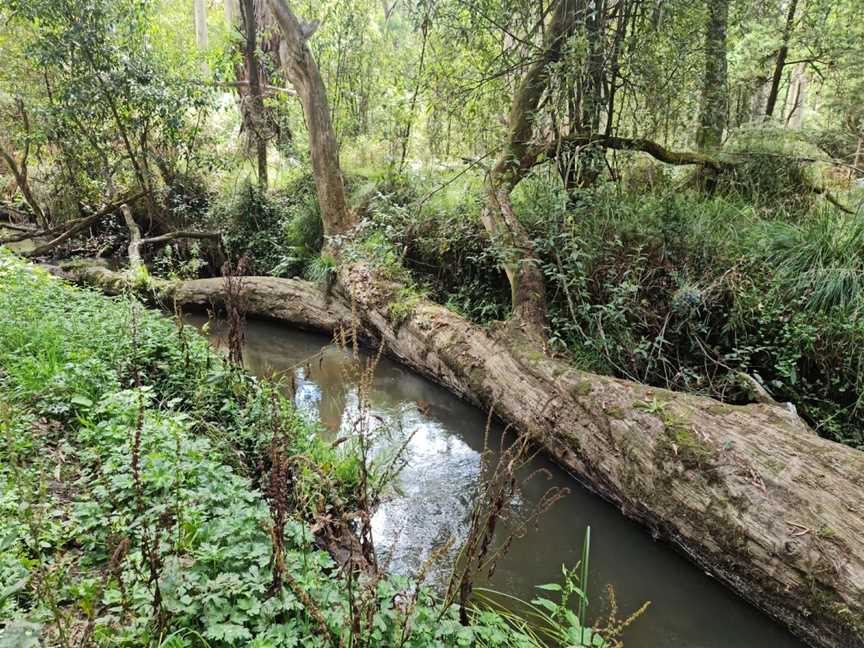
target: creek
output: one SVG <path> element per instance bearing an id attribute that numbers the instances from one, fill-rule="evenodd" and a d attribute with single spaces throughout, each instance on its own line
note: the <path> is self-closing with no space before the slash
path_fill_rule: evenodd
<path id="1" fill-rule="evenodd" d="M 516 510 L 530 511 L 551 486 L 567 487 L 571 493 L 553 506 L 525 536 L 516 539 L 487 586 L 527 600 L 541 593 L 535 586 L 560 580 L 562 564 L 572 568 L 579 560 L 585 528 L 591 526 L 589 620 L 604 614 L 606 584 L 613 585 L 622 617 L 651 600 L 650 609 L 625 632 L 627 646 L 677 648 L 790 648 L 804 645 L 785 630 L 668 547 L 653 540 L 648 530 L 625 519 L 615 507 L 588 491 L 571 476 L 541 455 L 532 460 L 525 473 L 543 470 L 521 486 Z M 370 397 L 373 415 L 388 431 L 388 442 L 398 446 L 407 441 L 405 466 L 392 493 L 374 514 L 373 525 L 376 546 L 391 572 L 413 574 L 421 568 L 434 550 L 453 537 L 456 547 L 465 536 L 476 490 L 483 477 L 481 459 L 487 427 L 487 414 L 387 358 L 380 359 Z M 265 321 L 249 321 L 243 359 L 248 370 L 260 376 L 281 372 L 298 408 L 322 423 L 322 433 L 334 438 L 349 427 L 357 411 L 357 385 L 346 384 L 346 366 L 350 355 L 321 335 L 298 331 Z M 207 330 L 213 343 L 222 344 L 225 324 L 214 321 Z M 494 422 L 489 430 L 490 445 L 495 448 L 505 430 Z M 446 560 L 437 570 L 431 570 L 430 579 L 445 579 Z M 204 316 L 190 315 L 188 320 L 200 328 L 207 320 Z"/>

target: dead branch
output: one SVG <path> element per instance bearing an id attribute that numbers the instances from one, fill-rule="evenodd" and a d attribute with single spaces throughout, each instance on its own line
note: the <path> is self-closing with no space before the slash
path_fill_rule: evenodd
<path id="1" fill-rule="evenodd" d="M 130 240 L 128 250 L 130 268 L 135 269 L 142 265 L 141 248 L 147 245 L 153 245 L 179 239 L 218 240 L 221 245 L 222 234 L 218 232 L 201 232 L 180 230 L 153 237 L 141 238 L 140 230 L 132 217 L 131 211 L 125 204 L 122 208 L 127 226 L 130 232 Z"/>
<path id="2" fill-rule="evenodd" d="M 533 148 L 523 159 L 523 166 L 532 166 L 555 156 L 565 146 L 582 148 L 593 146 L 617 150 L 626 150 L 647 153 L 659 161 L 674 165 L 694 165 L 709 168 L 717 172 L 729 171 L 739 163 L 733 159 L 722 160 L 697 152 L 670 150 L 649 139 L 594 135 L 572 135 L 563 137 Z M 855 215 L 854 211 L 839 201 L 827 188 L 815 185 L 805 187 L 815 194 L 823 196 L 830 203 L 845 213 Z M 805 162 L 824 162 L 830 164 L 836 164 L 832 161 L 790 156 L 789 159 Z M 735 153 L 731 156 L 735 158 L 746 156 L 748 153 Z M 837 166 L 848 166 L 838 162 Z"/>
<path id="3" fill-rule="evenodd" d="M 147 192 L 139 192 L 119 201 L 109 204 L 90 216 L 65 223 L 62 227 L 66 229 L 58 236 L 50 241 L 27 252 L 21 251 L 20 255 L 30 257 L 43 255 L 82 231 L 90 227 L 104 217 L 114 212 L 124 204 L 132 204 L 144 196 Z M 32 235 L 35 236 L 48 235 L 58 232 L 60 228 L 52 228 Z"/>
<path id="4" fill-rule="evenodd" d="M 701 153 L 686 151 L 677 151 L 671 150 L 651 140 L 643 138 L 631 138 L 612 136 L 575 134 L 559 138 L 535 148 L 531 152 L 530 164 L 536 164 L 548 158 L 555 157 L 559 151 L 568 147 L 574 147 L 583 148 L 593 146 L 618 150 L 627 150 L 647 153 L 659 161 L 675 165 L 695 165 L 707 167 L 720 172 L 731 167 L 733 163 L 722 161 Z"/>
<path id="5" fill-rule="evenodd" d="M 222 240 L 222 232 L 203 232 L 178 230 L 154 237 L 145 238 L 140 241 L 141 246 L 161 243 L 177 239 Z"/>

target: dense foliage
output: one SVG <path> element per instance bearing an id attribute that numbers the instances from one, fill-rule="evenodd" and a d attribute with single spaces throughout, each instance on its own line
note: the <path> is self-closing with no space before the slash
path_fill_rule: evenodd
<path id="1" fill-rule="evenodd" d="M 586 369 L 671 388 L 706 394 L 733 402 L 750 402 L 755 395 L 740 373 L 751 375 L 778 401 L 791 401 L 823 436 L 862 447 L 864 372 L 860 351 L 864 346 L 864 296 L 861 264 L 863 216 L 838 218 L 830 207 L 794 192 L 795 183 L 780 186 L 773 175 L 769 185 L 719 193 L 711 197 L 677 191 L 658 180 L 656 168 L 649 178 L 633 177 L 628 188 L 610 184 L 572 197 L 550 187 L 547 179 L 539 176 L 524 183 L 514 201 L 530 228 L 550 289 L 550 338 L 555 348 Z M 479 205 L 457 198 L 471 193 L 461 187 L 429 201 L 418 211 L 416 201 L 394 205 L 391 195 L 381 193 L 369 221 L 375 224 L 366 240 L 379 241 L 375 257 L 385 263 L 381 240 L 394 251 L 408 250 L 406 262 L 422 289 L 476 322 L 485 323 L 507 316 L 509 294 L 506 278 L 497 269 L 502 250 L 490 245 L 479 223 Z M 774 208 L 752 202 L 750 191 L 763 195 L 775 191 Z"/>

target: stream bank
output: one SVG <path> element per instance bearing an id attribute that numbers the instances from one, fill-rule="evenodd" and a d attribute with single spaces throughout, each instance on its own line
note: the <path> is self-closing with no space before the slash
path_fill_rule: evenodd
<path id="1" fill-rule="evenodd" d="M 344 264 L 329 287 L 300 280 L 245 276 L 241 293 L 251 315 L 330 333 L 355 323 L 362 338 L 383 346 L 393 358 L 470 402 L 487 408 L 546 450 L 549 456 L 622 512 L 683 552 L 690 560 L 813 645 L 864 647 L 864 520 L 856 512 L 864 509 L 861 493 L 864 453 L 817 437 L 799 418 L 780 405 L 760 404 L 733 406 L 705 398 L 580 371 L 563 361 L 546 356 L 511 328 L 480 328 L 443 307 L 417 296 L 406 308 L 399 285 L 388 281 L 366 264 Z M 218 278 L 175 283 L 153 280 L 146 287 L 147 294 L 164 303 L 199 309 L 218 308 L 224 300 L 224 282 Z M 128 285 L 125 274 L 80 265 L 69 276 L 113 293 Z"/>
<path id="2" fill-rule="evenodd" d="M 515 542 L 500 564 L 489 586 L 527 600 L 539 594 L 536 585 L 558 581 L 562 564 L 571 567 L 578 563 L 585 525 L 592 526 L 590 619 L 603 613 L 606 584 L 612 584 L 621 609 L 631 610 L 650 599 L 649 611 L 624 633 L 625 644 L 638 647 L 697 648 L 753 647 L 794 648 L 803 645 L 780 627 L 635 525 L 623 518 L 618 510 L 575 483 L 571 476 L 542 456 L 536 456 L 525 472 L 548 471 L 549 478 L 535 478 L 521 486 L 519 510 L 531 510 L 550 486 L 568 487 L 571 493 L 540 518 L 537 528 Z M 453 536 L 457 548 L 465 536 L 477 486 L 482 478 L 480 460 L 487 418 L 483 412 L 385 357 L 378 364 L 371 398 L 373 414 L 390 433 L 389 442 L 398 447 L 409 436 L 408 464 L 398 480 L 397 492 L 381 505 L 373 520 L 376 544 L 393 573 L 408 575 L 418 572 L 434 549 Z M 357 414 L 356 385 L 344 383 L 349 356 L 323 335 L 292 330 L 273 322 L 254 320 L 247 323 L 244 365 L 260 377 L 279 372 L 298 409 L 318 420 L 333 439 L 347 429 Z M 224 345 L 225 327 L 222 320 L 211 323 L 207 332 L 215 345 Z M 449 575 L 443 560 L 431 577 L 440 580 Z M 188 315 L 188 320 L 200 328 L 208 319 L 202 315 Z M 493 443 L 505 430 L 495 423 L 489 433 Z"/>

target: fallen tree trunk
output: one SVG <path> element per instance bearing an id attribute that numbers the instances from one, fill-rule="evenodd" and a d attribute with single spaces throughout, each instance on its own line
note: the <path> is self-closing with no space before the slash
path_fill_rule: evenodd
<path id="1" fill-rule="evenodd" d="M 355 312 L 362 334 L 408 366 L 481 407 L 492 407 L 497 415 L 527 435 L 590 488 L 618 506 L 626 516 L 647 526 L 654 536 L 670 542 L 715 577 L 815 646 L 864 647 L 864 453 L 817 437 L 796 415 L 781 406 L 764 403 L 738 406 L 581 371 L 538 352 L 510 326 L 486 330 L 429 301 L 420 301 L 407 318 L 395 318 L 390 309 L 396 287 L 376 277 L 365 265 L 345 266 L 331 292 L 303 281 L 249 276 L 242 283 L 250 314 L 328 332 L 350 327 Z M 161 299 L 189 307 L 218 307 L 224 295 L 221 278 L 174 283 L 159 282 L 154 286 Z M 93 283 L 112 293 L 122 289 L 124 276 L 98 267 L 73 270 L 76 280 Z"/>

